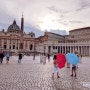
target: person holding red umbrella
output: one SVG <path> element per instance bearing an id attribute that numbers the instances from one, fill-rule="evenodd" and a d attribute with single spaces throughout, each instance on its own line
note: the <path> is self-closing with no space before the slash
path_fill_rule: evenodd
<path id="1" fill-rule="evenodd" d="M 54 74 L 57 73 L 57 78 L 60 78 L 58 68 L 57 57 L 58 56 L 54 55 L 53 60 L 53 68 L 52 79 L 54 79 Z"/>

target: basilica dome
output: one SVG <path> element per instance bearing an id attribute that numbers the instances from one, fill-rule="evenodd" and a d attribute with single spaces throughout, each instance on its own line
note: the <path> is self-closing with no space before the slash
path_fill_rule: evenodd
<path id="1" fill-rule="evenodd" d="M 10 32 L 19 33 L 21 30 L 19 26 L 17 25 L 15 20 L 12 22 L 14 23 L 9 26 L 7 31 Z"/>

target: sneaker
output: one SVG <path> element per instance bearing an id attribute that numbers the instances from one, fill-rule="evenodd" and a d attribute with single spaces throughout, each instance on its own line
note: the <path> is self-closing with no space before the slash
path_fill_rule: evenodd
<path id="1" fill-rule="evenodd" d="M 73 76 L 76 77 L 76 76 L 77 75 Z"/>
<path id="2" fill-rule="evenodd" d="M 73 77 L 73 74 L 71 74 L 71 77 Z"/>
<path id="3" fill-rule="evenodd" d="M 60 76 L 57 76 L 57 78 L 60 78 Z"/>

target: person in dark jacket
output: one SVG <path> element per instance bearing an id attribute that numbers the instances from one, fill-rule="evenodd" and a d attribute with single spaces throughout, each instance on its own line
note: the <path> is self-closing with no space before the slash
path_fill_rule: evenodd
<path id="1" fill-rule="evenodd" d="M 18 63 L 21 63 L 22 55 L 22 53 L 19 53 L 18 56 Z"/>
<path id="2" fill-rule="evenodd" d="M 47 57 L 48 55 L 48 62 L 50 62 L 50 54 L 48 53 Z"/>
<path id="3" fill-rule="evenodd" d="M 0 54 L 0 63 L 2 63 L 4 57 L 4 53 L 2 51 Z"/>

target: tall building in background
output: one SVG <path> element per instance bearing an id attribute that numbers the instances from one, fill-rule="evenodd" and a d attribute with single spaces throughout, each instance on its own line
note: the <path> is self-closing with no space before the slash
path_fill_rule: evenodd
<path id="1" fill-rule="evenodd" d="M 2 52 L 7 52 L 8 51 L 12 53 L 17 52 L 21 52 L 19 51 L 24 52 L 29 52 L 33 50 L 34 50 L 34 44 L 35 40 L 34 42 L 35 38 L 35 33 L 31 32 L 27 34 L 24 32 L 24 19 L 22 14 L 21 23 L 21 29 L 19 25 L 18 26 L 15 19 L 12 24 L 8 27 L 7 31 L 4 30 L 4 28 L 1 32 L 0 30 L 0 50 L 4 51 Z"/>

